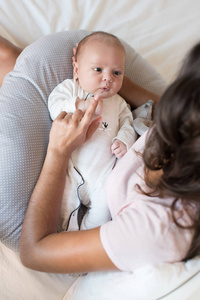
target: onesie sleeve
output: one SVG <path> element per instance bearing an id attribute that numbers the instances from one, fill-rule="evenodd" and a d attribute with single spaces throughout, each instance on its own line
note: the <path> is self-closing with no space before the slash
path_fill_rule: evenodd
<path id="1" fill-rule="evenodd" d="M 53 120 L 63 111 L 65 111 L 68 113 L 73 113 L 76 109 L 75 104 L 77 100 L 77 97 L 74 92 L 75 88 L 75 84 L 73 80 L 66 79 L 61 83 L 56 86 L 49 96 L 48 101 L 48 107 L 52 121 Z"/>
<path id="2" fill-rule="evenodd" d="M 128 107 L 127 103 L 119 96 L 121 99 L 119 107 L 119 128 L 117 136 L 114 138 L 113 138 L 112 142 L 113 142 L 117 139 L 121 141 L 127 146 L 127 150 L 131 149 L 130 148 L 137 139 L 137 134 L 133 127 L 133 119 L 131 110 Z"/>
<path id="3" fill-rule="evenodd" d="M 142 201 L 136 201 L 136 203 L 130 207 L 129 206 L 125 208 L 111 221 L 101 226 L 100 231 L 100 236 L 102 244 L 108 256 L 118 269 L 125 271 L 132 271 L 147 264 L 153 264 L 167 262 L 172 262 L 181 261 L 185 256 L 189 248 L 192 239 L 193 233 L 191 230 L 184 230 L 176 226 L 172 220 L 171 216 L 170 209 L 160 204 Z M 181 211 L 185 224 L 189 224 L 190 222 L 188 215 Z"/>

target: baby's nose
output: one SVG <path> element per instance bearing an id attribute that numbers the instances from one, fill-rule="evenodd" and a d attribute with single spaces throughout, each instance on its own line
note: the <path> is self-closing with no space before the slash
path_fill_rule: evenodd
<path id="1" fill-rule="evenodd" d="M 107 73 L 105 74 L 104 75 L 102 79 L 104 81 L 112 83 L 113 81 L 112 75 Z"/>

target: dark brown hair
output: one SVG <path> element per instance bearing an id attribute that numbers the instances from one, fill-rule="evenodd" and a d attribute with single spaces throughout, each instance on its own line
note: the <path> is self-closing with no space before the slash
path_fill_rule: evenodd
<path id="1" fill-rule="evenodd" d="M 195 72 L 199 73 L 200 71 L 200 42 L 193 46 L 193 47 L 189 52 L 184 61 L 179 72 L 179 73 L 178 77 L 182 76 L 182 75 L 190 72 L 194 73 Z"/>
<path id="2" fill-rule="evenodd" d="M 183 199 L 184 204 L 193 203 L 197 206 L 197 213 L 193 225 L 185 228 L 195 229 L 195 233 L 191 247 L 186 257 L 187 259 L 195 255 L 200 254 L 200 216 L 199 212 L 200 202 L 200 69 L 200 44 L 197 44 L 191 51 L 185 61 L 178 77 L 167 89 L 157 104 L 155 111 L 154 123 L 147 137 L 145 150 L 143 156 L 145 167 L 145 176 L 147 185 L 152 188 L 153 193 L 161 197 L 168 195 L 175 198 L 171 208 L 175 223 L 179 226 L 184 228 L 176 219 L 174 215 L 175 205 L 178 199 Z M 148 170 L 162 170 L 163 173 L 158 182 L 153 183 L 148 180 Z"/>

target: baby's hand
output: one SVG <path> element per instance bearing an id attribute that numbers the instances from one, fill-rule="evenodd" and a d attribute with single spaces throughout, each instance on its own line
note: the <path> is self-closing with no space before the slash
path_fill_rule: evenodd
<path id="1" fill-rule="evenodd" d="M 120 158 L 124 156 L 124 155 L 127 151 L 127 147 L 123 142 L 119 140 L 115 140 L 111 147 L 112 154 L 113 154 L 118 158 Z"/>

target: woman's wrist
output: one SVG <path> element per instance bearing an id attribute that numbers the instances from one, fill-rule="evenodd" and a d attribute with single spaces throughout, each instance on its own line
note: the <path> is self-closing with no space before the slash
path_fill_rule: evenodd
<path id="1" fill-rule="evenodd" d="M 49 145 L 47 151 L 46 160 L 50 166 L 51 164 L 53 167 L 61 170 L 64 169 L 66 170 L 68 163 L 69 160 L 71 155 L 71 152 L 66 150 L 65 152 L 64 152 Z"/>

